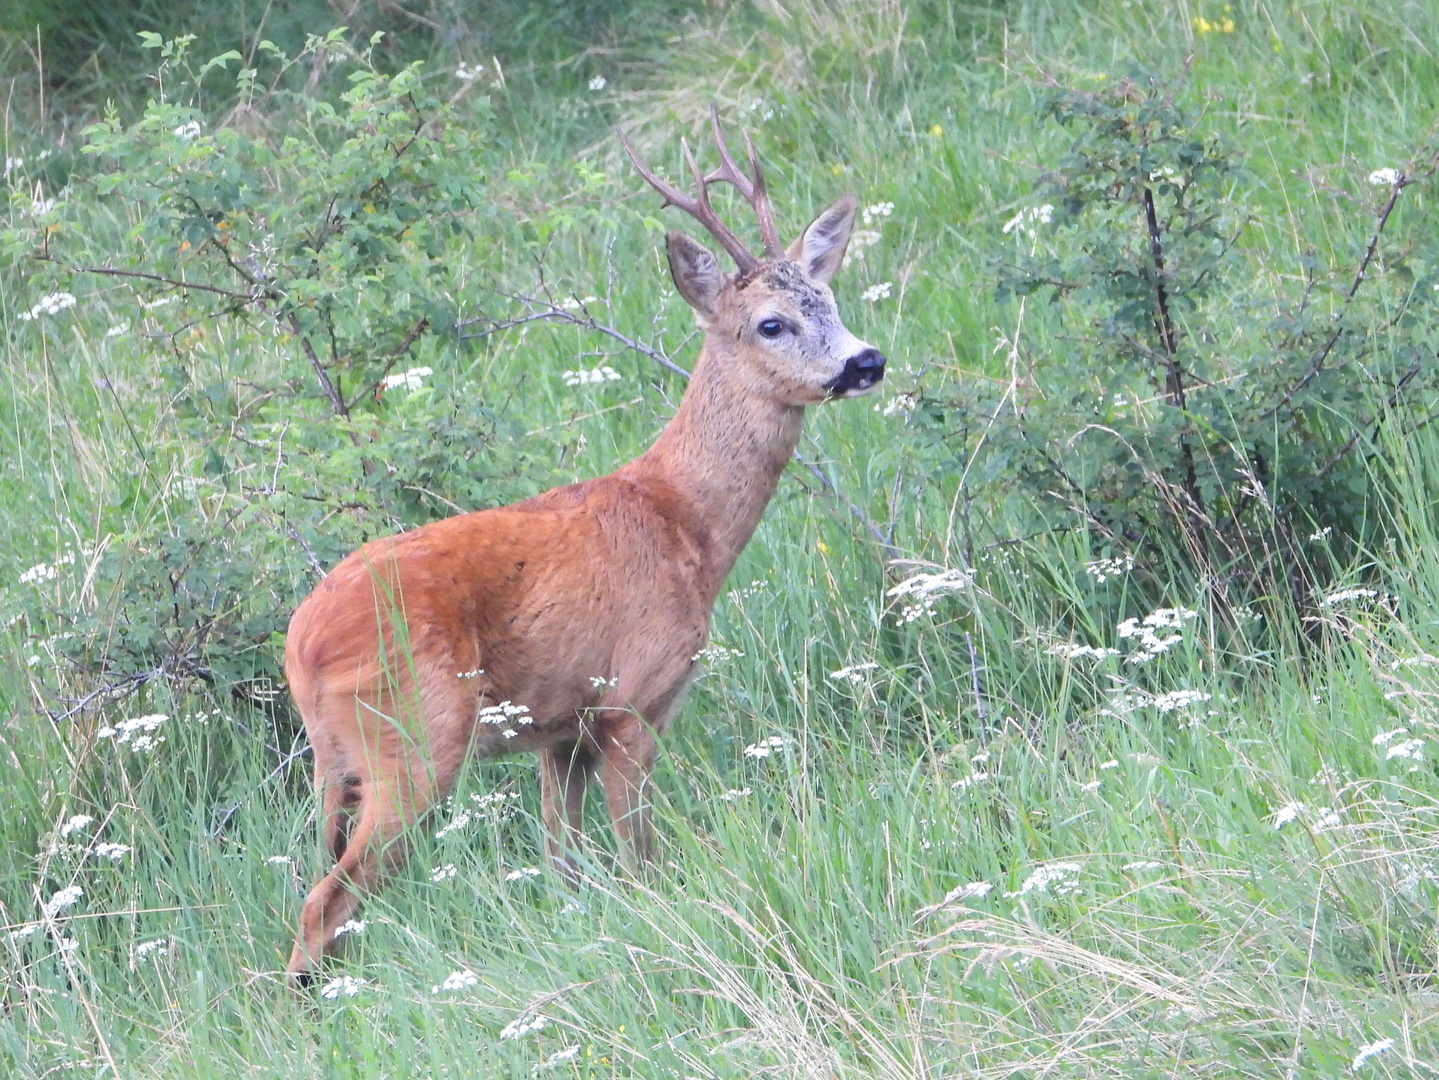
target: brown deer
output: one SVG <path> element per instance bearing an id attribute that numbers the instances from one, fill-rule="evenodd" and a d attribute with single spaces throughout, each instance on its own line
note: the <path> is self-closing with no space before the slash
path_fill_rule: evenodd
<path id="1" fill-rule="evenodd" d="M 787 249 L 780 243 L 754 148 L 746 135 L 750 174 L 735 164 L 712 108 L 720 167 L 704 176 L 681 141 L 696 192 L 689 196 L 648 170 L 621 132 L 620 141 L 639 172 L 666 200 L 703 224 L 735 261 L 739 272 L 725 275 L 712 253 L 680 231 L 666 236 L 673 283 L 696 315 L 706 337 L 678 411 L 650 449 L 610 475 L 555 489 L 513 505 L 464 514 L 364 546 L 343 560 L 298 607 L 290 622 L 284 668 L 313 749 L 324 845 L 337 861 L 306 898 L 288 971 L 298 975 L 315 969 L 367 892 L 403 859 L 403 831 L 449 792 L 464 758 L 538 750 L 547 857 L 570 877 L 587 777 L 597 773 L 631 873 L 653 858 L 648 790 L 657 742 L 694 679 L 718 590 L 753 532 L 796 448 L 806 406 L 869 392 L 883 378 L 884 357 L 842 326 L 828 282 L 842 263 L 857 201 L 845 195 L 823 211 Z M 754 208 L 765 251 L 753 255 L 714 211 L 707 190 L 720 180 L 734 185 Z"/>

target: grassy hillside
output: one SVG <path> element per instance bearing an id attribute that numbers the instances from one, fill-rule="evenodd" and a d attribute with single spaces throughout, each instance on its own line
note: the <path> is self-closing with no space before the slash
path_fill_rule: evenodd
<path id="1" fill-rule="evenodd" d="M 498 6 L 417 8 L 439 31 L 378 8 L 321 58 L 276 31 L 274 51 L 210 19 L 188 57 L 112 41 L 132 66 L 40 79 L 17 29 L 0 54 L 15 82 L 7 109 L 0 436 L 0 1069 L 14 1076 L 670 1076 L 1425 1075 L 1438 1069 L 1439 788 L 1432 761 L 1439 617 L 1432 398 L 1397 393 L 1429 384 L 1439 333 L 1432 173 L 1439 108 L 1439 10 L 1425 3 L 977 5 L 804 2 L 564 8 L 544 33 L 522 34 Z M 284 618 L 324 568 L 362 539 L 607 471 L 643 450 L 674 409 L 698 342 L 663 268 L 661 215 L 608 133 L 619 122 L 673 175 L 681 133 L 700 143 L 709 100 L 755 135 L 785 234 L 844 191 L 860 194 L 865 234 L 835 286 L 848 325 L 891 357 L 879 394 L 814 410 L 795 465 L 716 607 L 709 669 L 664 741 L 656 783 L 662 870 L 640 887 L 619 877 L 604 809 L 592 799 L 585 885 L 575 893 L 542 867 L 534 761 L 477 763 L 414 838 L 409 866 L 369 904 L 325 990 L 295 996 L 280 975 L 304 892 L 320 870 L 303 737 L 277 680 Z M 1097 374 L 1130 338 L 1092 318 L 1113 284 L 1001 299 L 994 284 L 1027 258 L 1090 267 L 1106 222 L 1043 193 L 1080 132 L 1042 111 L 1057 84 L 1098 98 L 1154 71 L 1232 162 L 1213 205 L 1236 228 L 1222 264 L 1178 318 L 1213 387 L 1248 386 L 1294 342 L 1327 341 L 1344 364 L 1273 476 L 1224 474 L 1245 514 L 1273 513 L 1242 538 L 1279 556 L 1222 564 L 1178 535 L 1132 529 L 1045 482 L 1026 454 L 1040 441 L 1107 498 L 1097 434 L 1164 429 L 1161 392 Z M 436 116 L 415 130 L 435 153 L 372 179 L 392 124 Z M 334 213 L 369 240 L 341 251 L 312 241 Z"/>

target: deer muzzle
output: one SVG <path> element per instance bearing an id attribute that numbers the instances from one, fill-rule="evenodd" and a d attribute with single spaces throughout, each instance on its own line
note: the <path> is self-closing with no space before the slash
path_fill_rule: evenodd
<path id="1" fill-rule="evenodd" d="M 868 392 L 883 379 L 886 359 L 877 349 L 870 347 L 846 359 L 844 368 L 838 376 L 825 385 L 825 389 L 833 397 L 858 396 Z"/>

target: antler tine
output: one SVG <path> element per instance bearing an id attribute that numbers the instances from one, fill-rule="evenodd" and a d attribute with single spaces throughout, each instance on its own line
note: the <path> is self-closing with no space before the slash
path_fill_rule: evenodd
<path id="1" fill-rule="evenodd" d="M 748 158 L 753 176 L 747 178 L 739 168 L 730 152 L 724 137 L 716 103 L 711 102 L 711 120 L 714 139 L 721 158 L 722 166 L 704 178 L 706 184 L 721 181 L 732 184 L 751 205 L 755 213 L 761 236 L 768 256 L 780 258 L 784 249 L 775 224 L 758 158 L 748 132 L 742 131 Z"/>
<path id="2" fill-rule="evenodd" d="M 665 200 L 661 207 L 672 205 L 695 218 L 720 242 L 742 272 L 752 271 L 759 266 L 759 262 L 743 243 L 720 219 L 708 200 L 706 182 L 686 142 L 682 138 L 682 152 L 695 180 L 697 197 L 687 196 L 673 185 L 659 177 L 647 167 L 632 146 L 622 130 L 616 127 L 616 132 L 624 149 L 639 173 Z"/>

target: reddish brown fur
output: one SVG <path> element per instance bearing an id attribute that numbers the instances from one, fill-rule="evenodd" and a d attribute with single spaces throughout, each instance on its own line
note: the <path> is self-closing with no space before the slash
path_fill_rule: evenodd
<path id="1" fill-rule="evenodd" d="M 842 328 L 826 283 L 848 236 L 854 201 L 842 200 L 817 219 L 787 254 L 796 264 L 766 263 L 742 285 L 718 273 L 711 256 L 683 234 L 670 234 L 671 272 L 708 334 L 676 416 L 649 451 L 609 475 L 550 491 L 515 505 L 465 514 L 366 545 L 342 561 L 294 613 L 287 642 L 286 674 L 312 742 L 325 843 L 337 862 L 306 899 L 289 971 L 311 970 L 333 945 L 335 931 L 403 854 L 403 831 L 447 794 L 465 757 L 538 750 L 548 857 L 571 873 L 570 856 L 587 775 L 598 774 L 630 868 L 651 859 L 652 831 L 646 793 L 657 741 L 695 676 L 695 657 L 706 642 L 710 612 L 722 582 L 754 530 L 797 443 L 805 405 L 862 392 L 838 381 L 864 345 Z M 791 342 L 765 343 L 756 332 L 757 321 L 777 314 L 803 324 Z M 482 723 L 480 710 L 504 701 L 524 704 L 531 722 Z"/>

